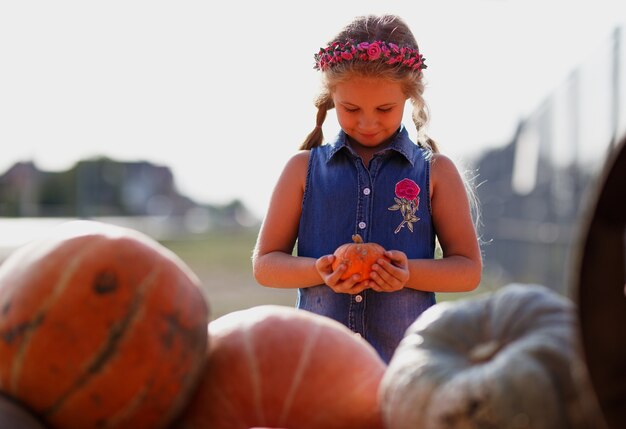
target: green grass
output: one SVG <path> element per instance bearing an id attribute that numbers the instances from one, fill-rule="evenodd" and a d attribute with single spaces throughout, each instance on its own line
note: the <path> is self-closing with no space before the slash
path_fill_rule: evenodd
<path id="1" fill-rule="evenodd" d="M 230 312 L 244 309 L 259 305 L 271 304 L 291 306 L 295 306 L 296 291 L 268 288 L 259 285 L 253 278 L 251 258 L 258 230 L 254 229 L 243 229 L 208 233 L 200 237 L 188 240 L 172 241 L 163 241 L 162 244 L 178 255 L 200 279 L 204 293 L 211 310 L 211 315 L 213 319 Z"/>

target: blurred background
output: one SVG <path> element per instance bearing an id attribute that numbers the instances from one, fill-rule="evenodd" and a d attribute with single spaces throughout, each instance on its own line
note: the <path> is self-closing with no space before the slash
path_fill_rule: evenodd
<path id="1" fill-rule="evenodd" d="M 0 259 L 56 224 L 72 218 L 93 218 L 142 230 L 179 254 L 201 278 L 215 317 L 234 310 L 267 303 L 294 305 L 296 292 L 262 288 L 252 278 L 250 258 L 258 229 L 280 170 L 313 126 L 319 75 L 313 68 L 313 54 L 355 15 L 390 12 L 400 14 L 413 29 L 427 62 L 425 99 L 432 114 L 427 131 L 475 185 L 480 207 L 479 228 L 486 270 L 477 294 L 514 281 L 539 283 L 568 295 L 579 230 L 593 201 L 594 184 L 609 153 L 626 130 L 626 6 L 623 1 L 500 0 L 354 1 L 285 4 L 281 2 L 124 1 L 94 2 L 34 2 L 0 2 Z M 329 138 L 339 130 L 332 112 L 323 127 Z M 439 300 L 456 299 L 464 294 L 439 294 Z M 408 114 L 407 129 L 414 131 Z"/>

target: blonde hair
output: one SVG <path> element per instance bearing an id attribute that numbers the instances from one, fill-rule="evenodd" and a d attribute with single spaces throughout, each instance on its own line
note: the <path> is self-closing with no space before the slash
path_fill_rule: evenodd
<path id="1" fill-rule="evenodd" d="M 354 60 L 335 64 L 322 72 L 322 89 L 315 99 L 314 103 L 317 109 L 316 122 L 315 127 L 308 135 L 300 148 L 307 150 L 321 145 L 324 139 L 322 129 L 328 110 L 335 108 L 332 95 L 337 84 L 356 77 L 374 77 L 400 83 L 403 91 L 413 105 L 412 118 L 417 130 L 418 143 L 429 147 L 434 153 L 439 151 L 436 142 L 429 138 L 424 131 L 429 118 L 428 110 L 423 98 L 424 86 L 421 70 L 405 67 L 400 64 L 389 65 L 381 61 L 364 61 Z M 418 50 L 418 45 L 411 31 L 405 22 L 396 15 L 369 15 L 357 17 L 345 27 L 328 43 L 352 41 L 361 42 L 372 42 L 380 40 L 403 47 L 408 47 Z"/>

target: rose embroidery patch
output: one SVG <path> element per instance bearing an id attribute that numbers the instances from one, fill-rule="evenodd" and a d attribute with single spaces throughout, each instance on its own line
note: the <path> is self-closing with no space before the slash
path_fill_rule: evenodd
<path id="1" fill-rule="evenodd" d="M 418 209 L 420 188 L 415 182 L 407 178 L 406 178 L 396 183 L 395 190 L 396 198 L 394 196 L 395 204 L 388 208 L 388 210 L 395 211 L 399 210 L 402 215 L 403 219 L 394 232 L 397 233 L 406 225 L 409 230 L 413 233 L 413 223 L 418 221 L 419 219 L 415 214 Z"/>

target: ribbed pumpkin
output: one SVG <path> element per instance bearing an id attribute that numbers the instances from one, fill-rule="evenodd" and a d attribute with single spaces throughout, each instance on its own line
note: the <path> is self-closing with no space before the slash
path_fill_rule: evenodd
<path id="1" fill-rule="evenodd" d="M 377 398 L 378 387 L 386 366 L 371 346 L 343 325 L 331 319 L 298 309 L 272 305 L 261 305 L 222 316 L 209 324 L 210 350 L 202 382 L 176 429 L 236 429 L 258 427 L 310 429 L 367 429 L 382 428 L 382 423 Z"/>
<path id="2" fill-rule="evenodd" d="M 0 267 L 0 390 L 22 402 L 39 415 L 52 427 L 64 429 L 111 428 L 164 428 L 176 417 L 196 386 L 207 349 L 206 327 L 209 319 L 209 308 L 199 287 L 199 280 L 179 258 L 160 244 L 137 231 L 94 221 L 70 221 L 56 228 L 54 233 L 26 245 L 11 254 Z"/>
<path id="3" fill-rule="evenodd" d="M 371 269 L 372 265 L 380 258 L 389 260 L 384 254 L 385 250 L 381 245 L 372 242 L 368 243 L 364 243 L 362 238 L 358 233 L 352 236 L 352 242 L 346 243 L 338 247 L 334 253 L 335 258 L 332 264 L 333 270 L 336 270 L 341 263 L 346 264 L 346 271 L 341 275 L 341 280 L 346 280 L 356 273 L 361 275 L 359 282 L 370 279 Z"/>
<path id="4" fill-rule="evenodd" d="M 575 332 L 576 328 L 573 306 L 569 300 L 542 286 L 510 284 L 494 293 L 460 301 L 439 303 L 424 312 L 408 330 L 392 358 L 380 386 L 381 401 L 386 429 L 474 429 L 491 428 L 506 429 L 562 429 L 574 427 L 571 420 L 580 404 L 574 373 L 580 362 Z"/>

